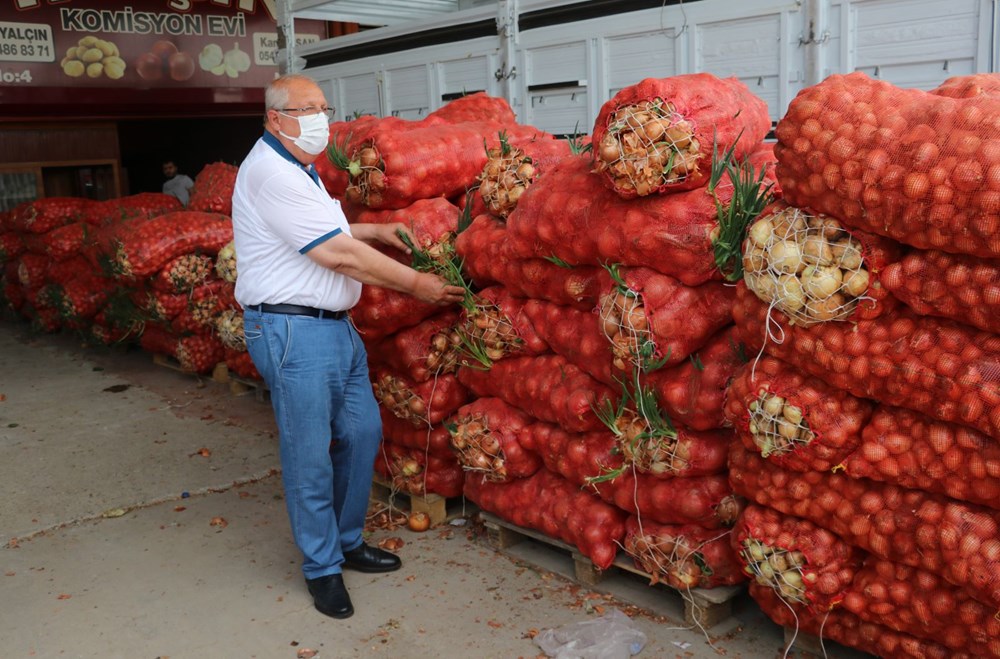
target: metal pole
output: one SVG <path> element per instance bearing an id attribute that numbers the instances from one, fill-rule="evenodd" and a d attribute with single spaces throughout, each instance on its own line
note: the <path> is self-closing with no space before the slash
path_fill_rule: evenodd
<path id="1" fill-rule="evenodd" d="M 292 0 L 276 0 L 276 16 L 278 49 L 277 60 L 279 75 L 297 72 L 298 68 L 295 64 L 295 58 L 294 46 L 295 42 L 294 25 L 294 20 L 290 4 Z"/>

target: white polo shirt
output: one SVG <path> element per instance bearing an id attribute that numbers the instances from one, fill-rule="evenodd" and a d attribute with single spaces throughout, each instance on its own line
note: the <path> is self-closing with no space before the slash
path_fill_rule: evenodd
<path id="1" fill-rule="evenodd" d="M 358 302 L 362 283 L 317 264 L 306 255 L 309 250 L 342 232 L 350 234 L 350 228 L 338 201 L 331 198 L 311 174 L 314 168 L 305 169 L 272 134 L 266 132 L 257 142 L 239 168 L 232 199 L 232 213 L 238 274 L 235 290 L 236 299 L 244 307 L 262 303 L 277 304 L 295 304 L 336 311 L 350 309 Z"/>

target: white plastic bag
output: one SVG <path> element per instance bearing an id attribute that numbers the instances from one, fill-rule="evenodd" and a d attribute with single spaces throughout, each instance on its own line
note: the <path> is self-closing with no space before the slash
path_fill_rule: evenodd
<path id="1" fill-rule="evenodd" d="M 611 609 L 608 613 L 600 617 L 565 625 L 555 629 L 546 629 L 534 638 L 536 644 L 547 656 L 559 659 L 627 659 L 641 651 L 647 640 L 645 634 L 633 626 L 631 619 L 618 609 Z"/>

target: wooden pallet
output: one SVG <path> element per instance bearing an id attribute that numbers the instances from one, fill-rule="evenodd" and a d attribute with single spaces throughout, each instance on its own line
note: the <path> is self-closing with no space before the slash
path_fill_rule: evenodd
<path id="1" fill-rule="evenodd" d="M 440 525 L 458 517 L 467 516 L 476 510 L 472 503 L 461 497 L 447 498 L 432 493 L 421 496 L 393 490 L 392 484 L 376 474 L 373 479 L 370 499 L 412 512 L 426 512 L 430 518 L 432 527 Z"/>
<path id="2" fill-rule="evenodd" d="M 487 530 L 487 541 L 501 553 L 562 574 L 593 590 L 613 595 L 619 599 L 669 617 L 678 617 L 683 603 L 683 619 L 690 625 L 708 629 L 726 622 L 736 625 L 732 617 L 732 602 L 746 590 L 741 586 L 736 586 L 680 591 L 663 584 L 649 586 L 650 575 L 636 567 L 627 556 L 620 555 L 608 570 L 601 570 L 575 547 L 536 531 L 515 525 L 487 512 L 480 512 L 480 517 Z M 571 566 L 564 561 L 553 560 L 553 553 L 571 559 Z M 536 558 L 543 556 L 545 564 Z"/>
<path id="3" fill-rule="evenodd" d="M 270 391 L 266 384 L 261 380 L 254 380 L 241 377 L 230 371 L 225 362 L 219 362 L 213 371 L 213 380 L 228 384 L 230 391 L 233 395 L 240 396 L 253 393 L 255 398 L 259 402 L 265 402 L 269 399 Z"/>

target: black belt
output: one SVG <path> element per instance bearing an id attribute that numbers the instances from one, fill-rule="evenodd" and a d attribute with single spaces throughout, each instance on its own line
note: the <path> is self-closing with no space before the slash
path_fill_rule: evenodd
<path id="1" fill-rule="evenodd" d="M 299 315 L 325 319 L 342 319 L 346 317 L 348 312 L 346 310 L 334 311 L 315 308 L 307 306 L 288 304 L 270 304 L 263 303 L 256 305 L 250 305 L 250 309 L 260 312 L 293 315 Z"/>

